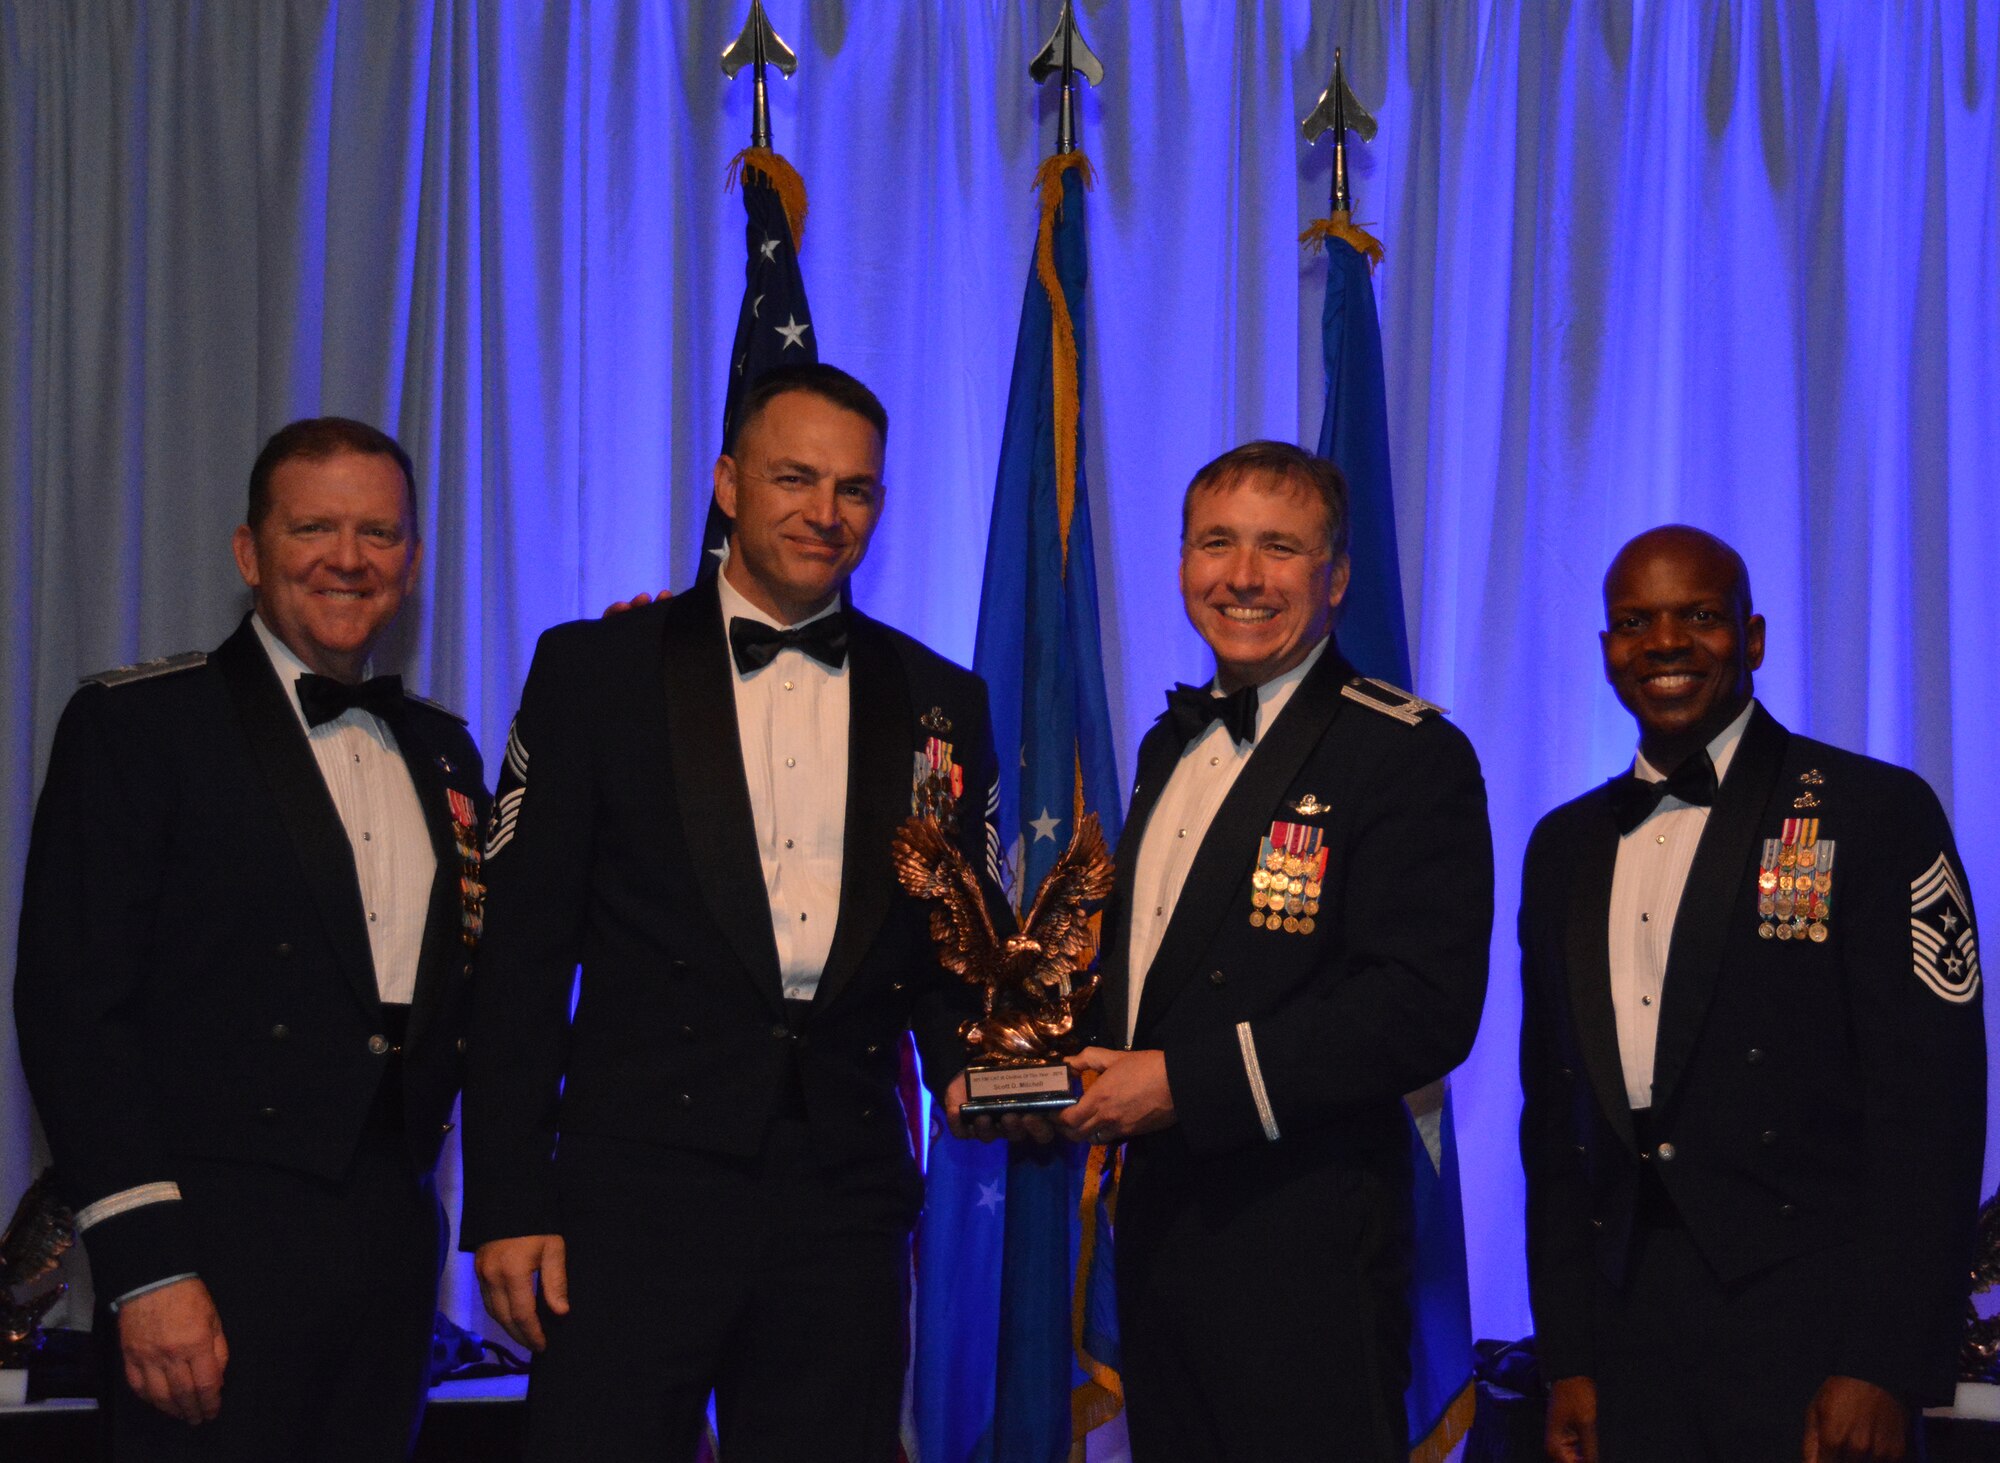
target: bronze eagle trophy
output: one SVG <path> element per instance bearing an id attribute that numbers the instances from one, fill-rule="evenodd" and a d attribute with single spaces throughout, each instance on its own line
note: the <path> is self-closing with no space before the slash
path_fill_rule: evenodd
<path id="1" fill-rule="evenodd" d="M 1077 1089 L 1062 1057 L 1078 1049 L 1077 1019 L 1097 989 L 1098 976 L 1086 971 L 1098 942 L 1085 906 L 1108 896 L 1115 871 L 1096 814 L 1084 815 L 1073 838 L 1042 881 L 1018 933 L 1001 940 L 995 931 L 975 869 L 937 818 L 921 814 L 904 821 L 892 839 L 893 862 L 901 884 L 912 896 L 932 902 L 929 929 L 943 967 L 981 989 L 982 1012 L 959 1027 L 969 1055 L 965 1112 L 973 1114 L 1055 1110 L 1073 1103 Z"/>

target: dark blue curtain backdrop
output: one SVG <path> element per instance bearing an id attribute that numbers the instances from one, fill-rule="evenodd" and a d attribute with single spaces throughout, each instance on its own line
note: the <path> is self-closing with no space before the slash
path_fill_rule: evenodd
<path id="1" fill-rule="evenodd" d="M 1343 44 L 1355 89 L 1383 130 L 1357 157 L 1357 217 L 1389 250 L 1378 276 L 1400 550 L 1417 691 L 1452 708 L 1485 762 L 1502 873 L 1492 993 L 1478 1050 L 1454 1083 L 1477 1333 L 1526 1330 L 1516 1157 L 1514 901 L 1521 846 L 1538 814 L 1624 764 L 1633 736 L 1597 665 L 1600 572 L 1627 535 L 1669 518 L 1708 526 L 1742 547 L 1771 630 L 1762 694 L 1791 726 L 1919 768 L 1952 808 L 1977 897 L 2000 912 L 2000 622 L 1992 596 L 2000 518 L 2000 0 L 1483 3 L 1082 0 L 1081 22 L 1110 75 L 1082 108 L 1092 162 L 1085 438 L 1113 726 L 1124 771 L 1165 685 L 1208 672 L 1174 590 L 1179 491 L 1201 461 L 1251 435 L 1314 440 L 1322 399 L 1318 320 L 1325 265 L 1295 243 L 1326 202 L 1328 163 L 1296 134 Z M 259 441 L 291 416 L 335 410 L 396 430 L 418 461 L 428 550 L 422 596 L 383 659 L 470 716 L 484 747 L 498 751 L 537 630 L 641 589 L 687 582 L 703 515 L 742 270 L 742 201 L 721 191 L 725 161 L 748 139 L 747 84 L 726 85 L 715 60 L 742 18 L 735 0 L 363 4 L 330 0 L 0 0 L 0 928 L 10 956 L 28 819 L 56 717 L 79 673 L 220 640 L 246 605 L 225 545 Z M 821 354 L 875 384 L 892 412 L 887 518 L 856 588 L 861 605 L 969 662 L 1038 162 L 1054 141 L 1054 115 L 1024 77 L 1057 0 L 767 0 L 802 67 L 773 89 L 776 139 L 811 189 L 802 257 Z M 5 1017 L 0 1017 L 0 1199 L 26 1182 L 35 1139 Z"/>

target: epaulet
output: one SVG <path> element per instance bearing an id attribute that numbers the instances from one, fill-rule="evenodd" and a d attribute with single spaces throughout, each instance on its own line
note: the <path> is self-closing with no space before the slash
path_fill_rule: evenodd
<path id="1" fill-rule="evenodd" d="M 405 691 L 405 700 L 423 706 L 439 713 L 463 725 L 467 724 L 467 719 L 443 704 L 427 697 Z"/>
<path id="2" fill-rule="evenodd" d="M 1417 725 L 1425 715 L 1445 715 L 1447 710 L 1382 680 L 1356 675 L 1342 686 L 1341 695 L 1382 714 L 1410 725 Z"/>
<path id="3" fill-rule="evenodd" d="M 205 666 L 208 657 L 207 652 L 194 651 L 114 668 L 78 678 L 80 684 L 96 684 L 107 687 L 116 687 Z"/>

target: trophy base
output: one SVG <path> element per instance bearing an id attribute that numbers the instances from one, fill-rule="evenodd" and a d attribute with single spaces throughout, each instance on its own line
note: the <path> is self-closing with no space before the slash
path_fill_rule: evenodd
<path id="1" fill-rule="evenodd" d="M 966 1116 L 996 1116 L 1011 1113 L 1051 1112 L 1071 1106 L 1081 1096 L 1081 1081 L 1060 1059 L 1050 1061 L 1012 1064 L 974 1063 L 967 1068 L 967 1097 L 960 1110 Z"/>

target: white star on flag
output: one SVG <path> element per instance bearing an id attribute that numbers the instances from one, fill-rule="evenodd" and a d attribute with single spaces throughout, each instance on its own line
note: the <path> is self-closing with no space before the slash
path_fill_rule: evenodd
<path id="1" fill-rule="evenodd" d="M 763 295 L 759 294 L 754 299 L 752 303 L 752 318 L 755 319 L 759 317 Z"/>
<path id="2" fill-rule="evenodd" d="M 979 1183 L 980 1195 L 976 1203 L 977 1207 L 996 1212 L 1004 1200 L 998 1180 Z"/>
<path id="3" fill-rule="evenodd" d="M 766 237 L 760 248 L 760 252 L 763 258 L 768 261 L 774 261 L 776 251 L 779 246 L 779 242 L 776 238 Z"/>
<path id="4" fill-rule="evenodd" d="M 1030 825 L 1035 829 L 1036 842 L 1046 839 L 1054 842 L 1055 830 L 1061 825 L 1062 819 L 1050 815 L 1049 811 L 1044 807 L 1039 818 L 1030 821 Z"/>
<path id="5" fill-rule="evenodd" d="M 803 337 L 806 331 L 810 329 L 810 323 L 798 323 L 793 315 L 788 314 L 786 325 L 774 327 L 779 335 L 785 339 L 784 349 L 803 346 Z"/>

